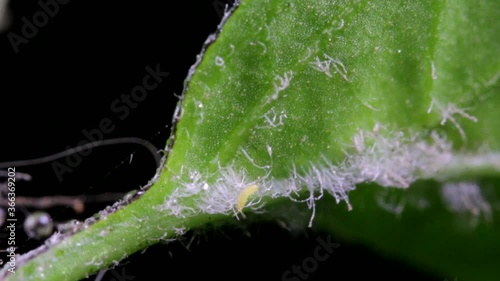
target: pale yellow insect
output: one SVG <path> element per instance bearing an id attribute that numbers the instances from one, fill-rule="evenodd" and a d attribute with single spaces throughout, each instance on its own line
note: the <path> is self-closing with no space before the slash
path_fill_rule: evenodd
<path id="1" fill-rule="evenodd" d="M 258 186 L 255 184 L 253 184 L 246 187 L 242 190 L 238 196 L 237 205 L 237 209 L 240 214 L 247 203 L 249 197 L 253 194 L 258 191 Z"/>

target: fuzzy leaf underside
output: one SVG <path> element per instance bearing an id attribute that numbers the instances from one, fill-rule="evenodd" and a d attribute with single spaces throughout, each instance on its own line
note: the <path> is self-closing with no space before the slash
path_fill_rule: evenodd
<path id="1" fill-rule="evenodd" d="M 500 97 L 499 93 L 500 61 L 496 58 L 500 50 L 499 29 L 500 3 L 493 0 L 471 1 L 289 1 L 244 0 L 221 28 L 217 39 L 207 49 L 186 85 L 180 120 L 176 126 L 175 140 L 160 178 L 140 199 L 53 247 L 20 268 L 9 280 L 69 280 L 81 278 L 152 244 L 175 236 L 182 229 L 200 228 L 215 222 L 230 223 L 240 207 L 240 201 L 247 206 L 261 196 L 265 215 L 248 217 L 254 219 L 282 219 L 292 227 L 306 227 L 312 212 L 308 207 L 316 209 L 313 226 L 371 246 L 383 253 L 402 258 L 437 273 L 457 276 L 462 280 L 492 280 L 500 274 L 494 253 L 500 253 L 499 234 L 497 198 L 500 142 Z M 480 191 L 489 208 L 477 204 L 454 213 L 447 208 L 444 191 L 455 188 L 461 192 Z M 323 186 L 339 200 L 335 202 L 329 195 L 302 203 L 293 203 L 285 197 L 306 199 L 317 196 Z M 349 192 L 349 201 L 343 202 L 342 189 L 351 185 L 357 189 Z M 408 167 L 412 175 L 400 172 L 412 159 L 420 159 Z M 449 145 L 453 148 L 449 151 L 434 143 Z M 249 187 L 260 189 L 251 195 Z M 440 160 L 445 156 L 451 157 L 448 162 Z M 244 200 L 239 196 L 244 192 L 248 193 Z M 401 202 L 403 210 L 396 210 Z M 354 210 L 348 211 L 347 202 Z"/>
<path id="2" fill-rule="evenodd" d="M 326 1 L 243 1 L 222 31 L 217 41 L 209 48 L 189 84 L 189 89 L 183 104 L 183 115 L 178 127 L 177 140 L 167 165 L 174 171 L 199 171 L 204 174 L 214 173 L 214 182 L 220 178 L 216 171 L 225 166 L 233 166 L 244 171 L 248 182 L 259 182 L 269 172 L 273 179 L 293 178 L 293 168 L 304 172 L 326 159 L 338 164 L 345 159 L 345 150 L 353 150 L 352 138 L 359 130 L 370 131 L 379 123 L 386 131 L 401 131 L 408 135 L 427 135 L 432 131 L 445 135 L 456 151 L 478 153 L 479 148 L 488 147 L 485 154 L 498 152 L 500 148 L 500 120 L 498 84 L 500 61 L 495 58 L 500 50 L 498 15 L 500 11 L 500 4 L 494 1 L 412 1 L 404 2 Z M 487 218 L 497 215 L 495 189 L 498 185 L 498 159 L 486 172 L 467 170 L 467 160 L 457 165 L 457 174 L 449 173 L 451 181 L 476 180 L 492 208 L 491 213 L 475 215 L 457 213 L 447 209 L 440 190 L 446 178 L 437 177 L 441 182 L 422 181 L 405 190 L 390 190 L 361 186 L 350 194 L 353 211 L 349 213 L 344 203 L 337 206 L 328 199 L 318 201 L 317 227 L 336 233 L 354 241 L 361 241 L 381 251 L 422 266 L 428 270 L 456 276 L 465 280 L 489 280 L 498 276 L 496 253 L 500 252 L 500 246 L 496 239 L 500 233 L 499 226 Z M 384 209 L 379 200 L 406 207 L 400 215 Z M 269 214 L 289 221 L 295 215 L 285 211 Z M 312 213 L 301 212 L 307 221 Z M 420 200 L 429 206 L 419 205 Z M 260 167 L 272 166 L 270 170 Z"/>

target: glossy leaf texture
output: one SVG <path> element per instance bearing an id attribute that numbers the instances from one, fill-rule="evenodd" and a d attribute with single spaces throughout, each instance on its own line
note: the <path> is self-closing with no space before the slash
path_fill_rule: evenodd
<path id="1" fill-rule="evenodd" d="M 208 49 L 189 83 L 183 106 L 183 115 L 178 125 L 175 144 L 167 166 L 178 173 L 208 175 L 206 183 L 224 181 L 242 189 L 254 183 L 265 189 L 264 196 L 289 195 L 294 192 L 281 192 L 287 183 L 307 191 L 314 184 L 328 186 L 334 180 L 342 181 L 350 176 L 331 176 L 324 170 L 362 174 L 355 182 L 374 182 L 380 185 L 362 184 L 349 194 L 353 211 L 349 212 L 343 203 L 339 206 L 327 199 L 318 200 L 318 212 L 313 225 L 370 245 L 381 251 L 404 259 L 443 274 L 451 274 L 465 280 L 492 280 L 498 275 L 499 227 L 494 221 L 498 213 L 498 181 L 500 137 L 498 131 L 500 123 L 498 79 L 500 75 L 500 62 L 496 57 L 500 49 L 498 14 L 500 7 L 497 1 L 409 1 L 405 2 L 339 1 L 244 1 L 224 26 L 218 38 Z M 419 141 L 432 139 L 438 133 L 452 149 L 444 153 L 428 142 L 428 159 L 411 166 L 414 177 L 406 178 L 406 162 L 418 161 L 421 155 L 409 147 L 424 145 Z M 281 211 L 269 215 L 292 219 L 296 215 Z M 219 173 L 225 167 L 238 174 Z M 300 212 L 308 221 L 312 212 Z M 435 171 L 428 167 L 436 163 Z"/>

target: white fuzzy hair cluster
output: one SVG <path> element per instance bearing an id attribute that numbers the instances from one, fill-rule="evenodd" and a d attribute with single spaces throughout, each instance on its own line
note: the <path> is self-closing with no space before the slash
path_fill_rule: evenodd
<path id="1" fill-rule="evenodd" d="M 457 161 L 462 162 L 468 157 L 452 153 L 452 145 L 447 140 L 436 133 L 432 133 L 426 137 L 415 135 L 406 136 L 404 132 L 381 132 L 377 125 L 373 131 L 360 131 L 353 138 L 353 152 L 346 153 L 345 159 L 340 164 L 334 164 L 323 155 L 321 162 L 311 162 L 309 166 L 300 170 L 295 167 L 291 170 L 288 178 L 279 179 L 271 177 L 270 174 L 253 180 L 244 169 L 240 169 L 232 165 L 225 167 L 220 167 L 215 181 L 209 182 L 213 175 L 208 176 L 198 171 L 189 171 L 185 180 L 179 182 L 179 187 L 167 197 L 160 209 L 176 216 L 185 216 L 187 212 L 217 214 L 231 214 L 238 215 L 239 211 L 237 206 L 242 203 L 240 195 L 250 186 L 258 185 L 258 190 L 243 202 L 244 207 L 257 208 L 262 197 L 287 197 L 294 201 L 307 203 L 313 212 L 311 219 L 311 224 L 314 217 L 315 201 L 320 199 L 326 191 L 336 199 L 337 203 L 344 201 L 351 210 L 348 193 L 356 188 L 357 184 L 368 182 L 376 183 L 385 187 L 407 188 L 417 179 L 437 178 Z M 471 156 L 474 160 L 473 166 L 492 165 L 500 169 L 499 155 L 490 155 L 489 157 Z M 182 203 L 188 198 L 195 199 L 195 205 Z M 309 195 L 304 199 L 304 193 Z"/>

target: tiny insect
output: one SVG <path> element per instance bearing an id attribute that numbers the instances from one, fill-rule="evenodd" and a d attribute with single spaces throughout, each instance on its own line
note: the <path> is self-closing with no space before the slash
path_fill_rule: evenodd
<path id="1" fill-rule="evenodd" d="M 258 191 L 258 186 L 255 184 L 253 184 L 246 187 L 242 190 L 238 196 L 238 200 L 237 207 L 238 212 L 242 213 L 243 208 L 244 208 L 248 201 L 248 198 L 253 194 Z"/>

